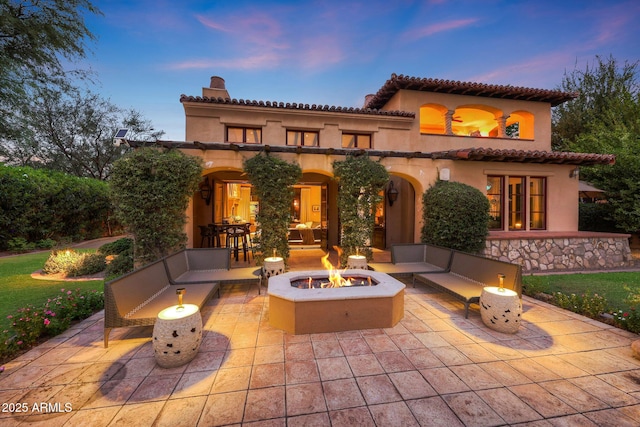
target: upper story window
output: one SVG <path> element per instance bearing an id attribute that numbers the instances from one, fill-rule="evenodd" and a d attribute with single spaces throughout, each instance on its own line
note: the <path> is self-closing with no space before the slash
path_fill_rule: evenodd
<path id="1" fill-rule="evenodd" d="M 227 142 L 234 143 L 247 143 L 260 144 L 262 141 L 262 128 L 238 127 L 227 127 Z"/>
<path id="2" fill-rule="evenodd" d="M 287 130 L 287 138 L 286 145 L 295 146 L 310 146 L 315 147 L 319 146 L 319 131 L 309 131 Z"/>
<path id="3" fill-rule="evenodd" d="M 371 148 L 371 134 L 342 133 L 342 148 L 358 148 L 367 149 Z"/>
<path id="4" fill-rule="evenodd" d="M 475 104 L 471 105 L 461 105 L 451 110 L 440 104 L 423 104 L 420 109 L 420 132 L 424 134 L 436 134 L 477 137 L 524 139 L 534 139 L 534 115 L 526 111 L 517 111 L 507 114 L 497 108 L 486 105 Z"/>

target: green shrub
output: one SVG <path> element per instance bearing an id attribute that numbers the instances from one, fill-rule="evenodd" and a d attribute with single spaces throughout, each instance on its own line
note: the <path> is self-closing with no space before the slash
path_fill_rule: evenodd
<path id="1" fill-rule="evenodd" d="M 435 185 L 425 191 L 423 195 L 423 226 L 421 232 L 421 238 L 422 242 L 436 245 L 471 253 L 477 253 L 484 249 L 486 238 L 488 234 L 489 208 L 489 202 L 483 193 L 475 188 L 462 183 L 443 181 L 438 181 Z"/>
<path id="2" fill-rule="evenodd" d="M 106 256 L 109 255 L 117 255 L 121 254 L 125 252 L 132 252 L 133 246 L 133 240 L 130 238 L 121 238 L 117 240 L 110 243 L 103 245 L 98 249 L 98 253 L 100 253 Z"/>
<path id="3" fill-rule="evenodd" d="M 95 274 L 105 270 L 106 268 L 106 263 L 105 258 L 102 254 L 94 253 L 82 253 L 79 260 L 67 274 L 72 277 L 82 276 Z"/>
<path id="4" fill-rule="evenodd" d="M 609 232 L 620 232 L 620 229 L 617 228 L 614 221 L 610 219 L 614 213 L 611 205 L 607 203 L 579 203 L 579 230 L 584 231 Z"/>
<path id="5" fill-rule="evenodd" d="M 263 249 L 260 254 L 255 254 L 260 264 L 265 257 L 271 256 L 273 250 L 287 262 L 289 255 L 289 246 L 287 238 L 287 234 L 290 221 L 290 207 L 294 197 L 293 185 L 303 176 L 300 166 L 294 163 L 289 163 L 275 156 L 260 154 L 245 160 L 243 167 L 246 172 L 260 202 L 260 209 L 257 214 L 256 223 L 260 224 L 259 235 L 256 239 L 256 244 Z"/>
<path id="6" fill-rule="evenodd" d="M 30 243 L 25 239 L 21 237 L 14 237 L 8 241 L 7 245 L 7 249 L 11 252 L 19 253 L 31 251 L 35 249 L 36 247 L 35 243 Z"/>
<path id="7" fill-rule="evenodd" d="M 27 243 L 45 242 L 51 239 L 59 240 L 63 237 L 69 237 L 78 240 L 102 236 L 105 224 L 109 223 L 109 216 L 111 209 L 107 183 L 96 179 L 81 178 L 55 171 L 25 167 L 13 167 L 0 164 L 0 239 L 0 250 L 10 249 L 9 242 L 16 238 L 24 239 Z M 17 251 L 33 250 L 25 245 L 14 245 Z"/>
<path id="8" fill-rule="evenodd" d="M 640 305 L 640 288 L 631 286 L 624 284 L 623 289 L 629 293 L 625 299 L 625 304 L 626 302 L 631 309 L 613 311 L 612 315 L 617 326 L 635 333 L 640 333 L 640 311 L 636 309 L 639 303 Z"/>
<path id="9" fill-rule="evenodd" d="M 343 268 L 347 264 L 348 256 L 359 252 L 366 256 L 368 260 L 372 259 L 372 251 L 370 245 L 373 240 L 373 235 L 375 223 L 375 207 L 384 198 L 380 194 L 389 180 L 389 174 L 384 166 L 379 162 L 373 161 L 367 155 L 361 156 L 347 156 L 344 161 L 335 161 L 333 165 L 334 173 L 339 185 L 337 201 L 341 231 L 341 238 L 340 243 L 342 250 L 340 254 L 340 264 Z"/>
<path id="10" fill-rule="evenodd" d="M 615 322 L 617 327 L 636 333 L 640 333 L 640 312 L 636 308 L 632 308 L 627 311 L 619 310 L 612 313 Z"/>
<path id="11" fill-rule="evenodd" d="M 36 248 L 41 249 L 52 249 L 57 243 L 55 240 L 48 238 L 47 239 L 43 239 L 36 242 Z"/>
<path id="12" fill-rule="evenodd" d="M 106 269 L 106 263 L 104 255 L 96 253 L 80 253 L 66 248 L 65 250 L 53 251 L 45 263 L 42 272 L 45 274 L 63 274 L 68 277 L 75 277 L 94 274 Z"/>
<path id="13" fill-rule="evenodd" d="M 104 308 L 104 293 L 96 291 L 81 291 L 77 289 L 74 291 L 61 289 L 61 294 L 56 297 L 47 300 L 47 302 L 39 306 L 29 305 L 17 310 L 15 315 L 7 316 L 11 321 L 11 329 L 0 332 L 0 359 L 6 359 L 20 351 L 28 349 L 42 337 L 55 336 L 68 328 L 73 320 L 81 320 Z"/>
<path id="14" fill-rule="evenodd" d="M 579 295 L 575 294 L 568 295 L 558 292 L 554 294 L 554 300 L 556 305 L 562 308 L 594 319 L 598 319 L 602 313 L 607 312 L 608 308 L 606 299 L 602 296 L 598 294 L 592 294 L 589 290 L 584 293 Z"/>
<path id="15" fill-rule="evenodd" d="M 144 147 L 129 153 L 114 163 L 110 182 L 111 194 L 116 216 L 134 237 L 136 264 L 144 264 L 158 259 L 184 247 L 188 238 L 184 230 L 187 219 L 185 214 L 191 198 L 196 190 L 201 179 L 202 167 L 200 158 L 188 155 L 176 150 L 166 150 L 149 147 Z"/>
<path id="16" fill-rule="evenodd" d="M 123 275 L 129 272 L 133 271 L 134 267 L 133 254 L 133 250 L 129 251 L 126 251 L 117 255 L 112 255 L 113 258 L 108 262 L 105 272 L 105 281 L 109 281 L 115 278 Z"/>

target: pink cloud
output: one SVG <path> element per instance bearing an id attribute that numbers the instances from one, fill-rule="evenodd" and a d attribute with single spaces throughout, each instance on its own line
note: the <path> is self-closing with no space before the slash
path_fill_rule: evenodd
<path id="1" fill-rule="evenodd" d="M 345 37 L 335 28 L 330 32 L 326 32 L 326 26 L 322 25 L 316 27 L 298 19 L 288 22 L 286 11 L 273 12 L 273 16 L 263 11 L 245 11 L 241 15 L 218 17 L 214 19 L 203 15 L 197 15 L 196 19 L 205 29 L 224 34 L 228 54 L 226 58 L 205 59 L 207 58 L 182 61 L 166 65 L 170 69 L 189 69 L 212 68 L 245 69 L 274 68 L 281 66 L 317 70 L 344 61 L 347 56 L 344 52 Z M 215 55 L 224 55 L 217 51 Z"/>
<path id="2" fill-rule="evenodd" d="M 561 51 L 544 53 L 525 61 L 517 63 L 497 63 L 495 69 L 480 75 L 470 76 L 467 80 L 472 81 L 503 85 L 511 84 L 517 86 L 539 86 L 542 88 L 552 89 L 561 83 L 562 73 L 567 69 L 575 64 L 576 56 L 575 49 L 569 48 Z M 547 82 L 552 75 L 557 75 L 558 81 L 550 87 Z M 565 68 L 561 68 L 564 64 Z"/>
<path id="3" fill-rule="evenodd" d="M 224 26 L 223 25 L 216 22 L 201 15 L 195 15 L 196 19 L 202 24 L 206 27 L 215 30 L 224 32 L 228 32 L 229 30 Z"/>
<path id="4" fill-rule="evenodd" d="M 201 69 L 240 69 L 245 70 L 274 68 L 280 63 L 280 58 L 270 53 L 266 53 L 261 55 L 243 57 L 241 58 L 219 59 L 200 59 L 183 61 L 169 64 L 166 68 L 176 70 Z"/>
<path id="5" fill-rule="evenodd" d="M 466 27 L 475 23 L 478 22 L 478 18 L 469 18 L 467 19 L 461 19 L 441 22 L 429 25 L 425 27 L 420 28 L 408 31 L 406 34 L 406 36 L 412 39 L 418 39 L 426 37 L 442 32 L 453 30 L 460 28 Z"/>

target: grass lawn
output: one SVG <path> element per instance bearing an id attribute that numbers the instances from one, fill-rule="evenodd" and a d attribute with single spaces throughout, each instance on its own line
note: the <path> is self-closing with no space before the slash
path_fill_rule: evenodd
<path id="1" fill-rule="evenodd" d="M 629 291 L 624 289 L 625 285 L 630 288 L 636 290 L 636 293 L 640 293 L 640 272 L 615 272 L 611 273 L 582 273 L 551 275 L 523 276 L 523 285 L 531 287 L 538 292 L 542 292 L 550 294 L 557 292 L 561 292 L 568 295 L 574 294 L 578 295 L 583 294 L 588 291 L 592 294 L 598 294 L 604 296 L 608 303 L 610 309 L 619 309 L 626 310 L 630 307 L 626 300 L 629 295 Z"/>
<path id="2" fill-rule="evenodd" d="M 7 329 L 10 323 L 6 316 L 15 314 L 16 310 L 31 304 L 37 306 L 45 303 L 47 299 L 60 295 L 62 289 L 68 289 L 96 290 L 103 291 L 103 280 L 83 281 L 74 282 L 39 280 L 31 278 L 31 273 L 41 269 L 51 252 L 42 252 L 11 257 L 0 258 L 0 330 Z"/>

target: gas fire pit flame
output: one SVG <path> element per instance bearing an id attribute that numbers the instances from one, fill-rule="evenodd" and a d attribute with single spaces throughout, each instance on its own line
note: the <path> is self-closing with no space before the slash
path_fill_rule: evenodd
<path id="1" fill-rule="evenodd" d="M 325 268 L 326 275 L 318 275 L 322 272 L 317 271 L 315 276 L 297 278 L 290 281 L 290 286 L 301 289 L 336 288 L 371 286 L 375 286 L 379 283 L 369 275 L 359 270 L 357 274 L 355 271 L 348 270 L 352 276 L 346 277 L 345 272 L 347 269 L 340 271 L 332 265 L 328 258 L 328 254 L 321 258 L 322 263 Z"/>
<path id="2" fill-rule="evenodd" d="M 332 263 L 328 260 L 329 254 L 326 254 L 321 260 L 324 267 L 328 272 L 328 282 L 323 282 L 321 285 L 322 288 L 331 288 L 340 287 L 355 286 L 351 278 L 343 278 L 341 273 L 338 269 L 334 267 Z M 308 281 L 310 289 L 312 286 L 312 278 L 310 277 Z"/>

